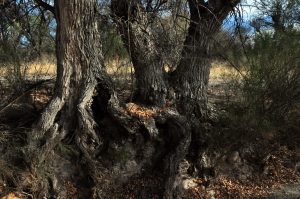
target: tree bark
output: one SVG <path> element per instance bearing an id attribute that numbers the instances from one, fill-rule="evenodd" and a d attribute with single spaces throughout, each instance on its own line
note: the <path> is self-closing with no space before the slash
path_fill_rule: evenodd
<path id="1" fill-rule="evenodd" d="M 210 70 L 211 61 L 210 54 L 211 43 L 212 41 L 208 32 L 205 22 L 199 22 L 195 23 L 191 21 L 191 23 L 188 31 L 188 35 L 185 41 L 183 50 L 182 51 L 182 57 L 177 68 L 171 75 L 171 82 L 175 89 L 177 100 L 177 107 L 181 114 L 192 114 L 198 117 L 206 117 L 207 107 L 207 93 Z"/>
<path id="2" fill-rule="evenodd" d="M 98 81 L 107 81 L 103 68 L 103 61 L 101 51 L 101 46 L 100 35 L 98 31 L 97 4 L 97 0 L 78 0 L 74 1 L 64 0 L 58 0 L 55 6 L 57 23 L 56 44 L 57 66 L 57 78 L 54 96 L 45 109 L 29 137 L 29 151 L 32 167 L 33 169 L 39 167 L 51 153 L 53 149 L 60 141 L 68 136 L 72 137 L 86 159 L 91 163 L 93 158 L 101 148 L 102 142 L 99 130 L 93 116 L 91 108 L 92 100 Z"/>
<path id="3" fill-rule="evenodd" d="M 213 44 L 213 38 L 221 26 L 228 14 L 237 4 L 240 0 L 230 1 L 206 1 L 189 0 L 190 16 L 190 23 L 188 31 L 182 51 L 181 59 L 175 71 L 171 73 L 170 78 L 171 83 L 174 88 L 176 93 L 178 110 L 183 114 L 187 114 L 190 116 L 195 116 L 199 118 L 206 118 L 207 114 L 207 93 L 210 70 L 211 62 L 211 48 Z"/>
<path id="4" fill-rule="evenodd" d="M 165 189 L 163 197 L 165 199 L 170 199 L 181 198 L 182 194 L 182 178 L 184 174 L 180 166 L 183 161 L 187 155 L 191 140 L 191 132 L 190 123 L 184 117 L 180 117 L 172 117 L 168 118 L 165 124 L 167 127 L 167 136 L 166 140 L 168 140 L 167 144 L 169 149 L 169 151 L 164 161 L 166 179 L 165 177 Z"/>
<path id="5" fill-rule="evenodd" d="M 132 61 L 135 72 L 136 84 L 135 100 L 136 100 L 145 104 L 161 106 L 165 104 L 165 100 L 167 89 L 164 80 L 162 68 L 163 66 L 161 55 L 158 54 L 154 36 L 151 29 L 152 18 L 151 13 L 147 12 L 140 1 L 112 0 L 111 7 L 113 14 L 112 16 L 117 24 L 123 41 Z"/>

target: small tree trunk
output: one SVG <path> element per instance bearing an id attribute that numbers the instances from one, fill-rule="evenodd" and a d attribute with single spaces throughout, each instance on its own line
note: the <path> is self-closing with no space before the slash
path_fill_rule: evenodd
<path id="1" fill-rule="evenodd" d="M 210 52 L 210 47 L 212 42 L 211 37 L 205 30 L 205 24 L 195 24 L 192 23 L 189 28 L 188 35 L 185 41 L 183 50 L 182 51 L 182 57 L 177 68 L 171 75 L 171 81 L 177 95 L 177 101 L 178 109 L 181 113 L 186 114 L 193 114 L 198 117 L 206 117 L 207 111 L 207 93 L 210 70 L 211 63 Z"/>
<path id="2" fill-rule="evenodd" d="M 135 98 L 136 100 L 145 104 L 155 105 L 159 106 L 163 106 L 165 103 L 166 91 L 166 87 L 164 81 L 161 65 L 155 65 L 158 63 L 141 63 L 141 61 L 136 61 L 140 63 L 137 63 L 135 68 L 135 72 L 137 91 L 136 89 Z"/>
<path id="3" fill-rule="evenodd" d="M 158 54 L 156 48 L 155 39 L 151 30 L 151 16 L 145 9 L 142 4 L 137 1 L 126 1 L 112 0 L 111 7 L 113 13 L 113 17 L 118 26 L 119 32 L 120 32 L 124 43 L 131 58 L 135 72 L 136 84 L 135 100 L 136 100 L 145 104 L 156 105 L 161 106 L 165 104 L 166 90 L 166 86 L 164 81 L 162 67 L 163 67 L 161 55 Z"/>
<path id="4" fill-rule="evenodd" d="M 178 108 L 181 113 L 190 115 L 194 115 L 199 118 L 205 118 L 207 114 L 207 93 L 211 61 L 211 49 L 213 42 L 213 38 L 220 28 L 224 19 L 226 18 L 228 14 L 241 0 L 207 1 L 188 0 L 190 12 L 190 23 L 188 31 L 182 52 L 182 57 L 176 70 L 171 75 L 171 82 L 177 95 Z"/>

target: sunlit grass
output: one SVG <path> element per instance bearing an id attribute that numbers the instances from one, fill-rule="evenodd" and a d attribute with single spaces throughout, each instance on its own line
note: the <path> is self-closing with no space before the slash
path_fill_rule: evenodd
<path id="1" fill-rule="evenodd" d="M 29 76 L 56 76 L 56 60 L 52 57 L 46 56 L 26 64 L 22 64 L 21 71 L 22 75 Z M 222 81 L 229 78 L 233 76 L 237 76 L 240 74 L 237 70 L 225 63 L 219 62 L 213 62 L 210 72 L 210 80 L 213 81 L 218 80 Z M 105 63 L 105 67 L 106 71 L 109 75 L 126 76 L 134 73 L 134 70 L 130 61 L 128 60 L 114 60 Z M 2 66 L 0 64 L 0 77 L 8 76 L 6 74 L 13 72 L 13 65 L 9 66 L 10 65 Z"/>
<path id="2" fill-rule="evenodd" d="M 21 63 L 23 64 L 19 65 L 16 63 L 10 63 L 0 64 L 0 77 L 17 77 L 15 76 L 20 75 L 23 77 L 45 76 L 55 76 L 56 74 L 56 67 L 55 58 L 53 58 L 48 56 L 44 56 L 34 61 L 26 63 Z"/>
<path id="3" fill-rule="evenodd" d="M 238 72 L 235 68 L 234 68 L 225 63 L 221 62 L 214 62 L 212 65 L 210 72 L 210 80 L 212 81 L 217 80 L 224 81 L 224 80 L 232 78 L 233 76 L 237 77 L 240 76 L 239 70 Z"/>
<path id="4" fill-rule="evenodd" d="M 38 60 L 34 61 L 30 63 L 26 66 L 24 67 L 28 67 L 27 70 L 27 75 L 44 75 L 55 76 L 56 74 L 56 66 L 55 59 L 53 58 L 46 57 Z"/>
<path id="5" fill-rule="evenodd" d="M 122 75 L 134 73 L 134 70 L 132 65 L 130 61 L 126 59 L 122 60 L 114 60 L 106 62 L 105 65 L 106 72 L 111 75 L 115 75 L 118 74 Z"/>

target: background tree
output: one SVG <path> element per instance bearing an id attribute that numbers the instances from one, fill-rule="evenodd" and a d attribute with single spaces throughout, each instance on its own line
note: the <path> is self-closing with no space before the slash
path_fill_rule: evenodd
<path id="1" fill-rule="evenodd" d="M 264 1 L 256 0 L 255 3 L 258 13 L 256 18 L 252 23 L 252 24 L 258 31 L 262 28 L 266 29 L 267 28 L 273 28 L 276 33 L 281 33 L 289 29 L 294 29 L 295 25 L 299 24 L 300 8 L 299 10 L 300 5 L 300 1 L 298 0 L 285 0 L 281 1 L 277 0 L 270 0 Z"/>
<path id="2" fill-rule="evenodd" d="M 0 7 L 1 11 L 0 16 L 1 20 L 0 25 L 1 32 L 0 35 L 0 50 L 1 54 L 0 59 L 2 71 L 6 71 L 4 76 L 11 87 L 11 98 L 14 98 L 26 90 L 26 77 L 28 70 L 27 64 L 45 55 L 50 57 L 54 55 L 54 39 L 52 33 L 51 27 L 53 23 L 53 16 L 41 9 L 32 2 L 28 1 L 17 2 L 15 1 L 5 1 L 7 2 Z"/>
<path id="3" fill-rule="evenodd" d="M 273 125 L 277 125 L 282 124 L 289 120 L 290 114 L 295 108 L 299 99 L 299 61 L 298 57 L 299 51 L 299 33 L 298 26 L 299 22 L 298 18 L 299 14 L 299 1 L 290 0 L 282 1 L 271 0 L 269 1 L 255 1 L 257 12 L 253 21 L 250 23 L 253 29 L 248 32 L 250 38 L 247 43 L 243 42 L 244 46 L 243 51 L 237 50 L 233 50 L 234 57 L 239 63 L 245 72 L 239 83 L 234 83 L 237 94 L 241 96 L 241 105 L 244 106 L 246 117 L 256 118 L 256 125 L 269 127 Z"/>

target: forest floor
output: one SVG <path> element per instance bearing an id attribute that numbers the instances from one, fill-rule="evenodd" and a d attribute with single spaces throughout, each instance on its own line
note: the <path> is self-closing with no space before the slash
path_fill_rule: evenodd
<path id="1" fill-rule="evenodd" d="M 199 161 L 203 161 L 207 167 L 203 169 L 212 169 L 213 171 L 202 176 L 197 176 L 193 175 L 194 171 L 190 171 L 190 175 L 184 176 L 183 186 L 186 190 L 185 199 L 248 198 L 280 198 L 284 199 L 295 198 L 300 198 L 300 126 L 298 118 L 288 124 L 267 129 L 256 128 L 251 124 L 242 122 L 229 117 L 226 109 L 231 105 L 232 99 L 228 94 L 224 80 L 230 71 L 219 71 L 219 68 L 215 68 L 212 74 L 209 91 L 210 103 L 214 117 L 213 122 L 207 124 L 207 131 L 203 136 L 203 144 L 205 147 Z M 22 144 L 22 138 L 33 122 L 38 116 L 40 111 L 50 98 L 50 91 L 53 84 L 51 83 L 39 89 L 34 89 L 20 97 L 0 111 L 0 155 L 5 149 L 8 141 L 17 140 L 16 143 Z M 148 192 L 152 196 L 149 198 L 157 198 L 162 189 L 162 181 L 159 174 L 140 177 L 135 175 L 125 184 L 117 188 L 108 198 L 132 199 L 137 198 L 146 198 L 140 193 Z M 31 198 L 30 194 L 10 189 L 8 185 L 1 181 L 4 173 L 14 172 L 13 167 L 7 167 L 5 162 L 0 159 L 0 199 L 16 199 Z M 72 183 L 65 183 L 71 194 L 75 195 L 78 190 Z M 9 194 L 1 194 L 8 190 Z M 7 168 L 11 168 L 11 171 L 7 171 Z"/>

